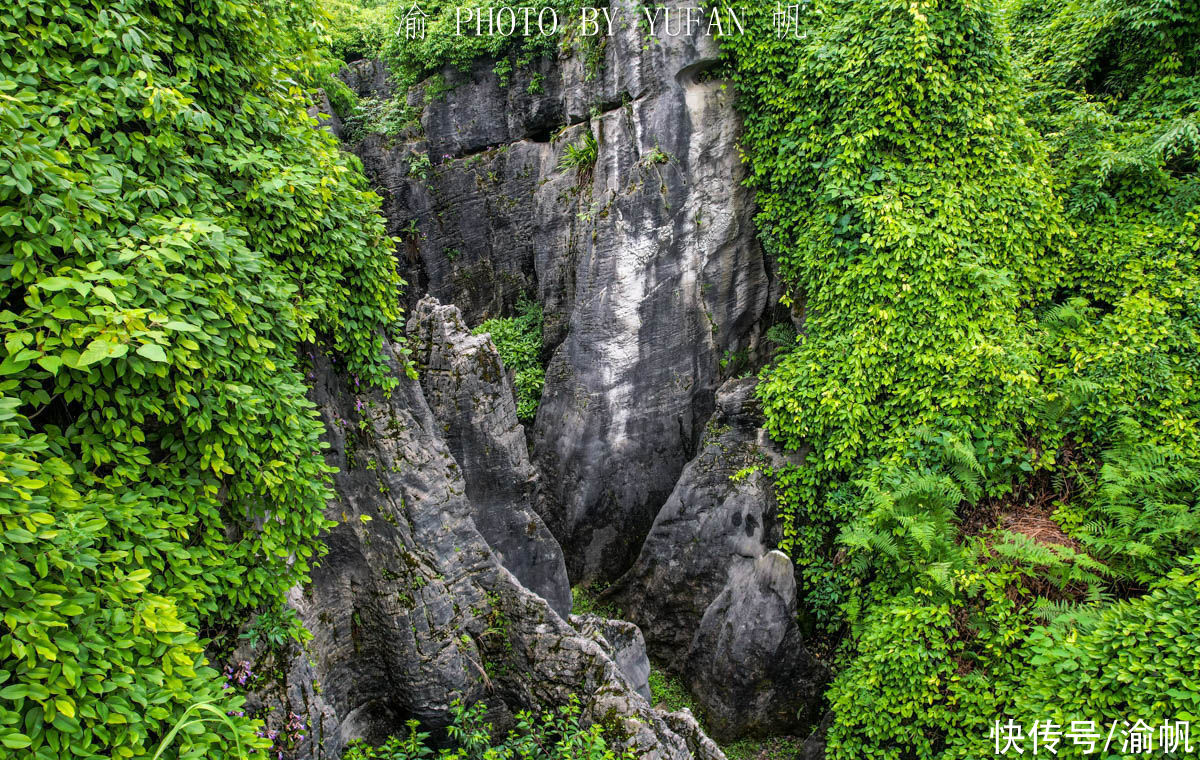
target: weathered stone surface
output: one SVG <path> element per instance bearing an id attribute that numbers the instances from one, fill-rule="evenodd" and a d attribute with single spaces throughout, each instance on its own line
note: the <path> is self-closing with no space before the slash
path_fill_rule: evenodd
<path id="1" fill-rule="evenodd" d="M 685 677 L 706 718 L 706 726 L 718 740 L 730 740 L 749 735 L 765 736 L 784 732 L 813 721 L 813 707 L 820 698 L 829 670 L 807 652 L 796 624 L 796 587 L 792 560 L 775 549 L 758 558 L 753 564 L 739 564 L 732 568 L 727 585 L 706 610 L 689 649 Z"/>
<path id="2" fill-rule="evenodd" d="M 334 760 L 355 737 L 376 741 L 400 730 L 410 717 L 433 729 L 446 723 L 453 699 L 484 700 L 498 719 L 524 708 L 539 709 L 562 704 L 574 693 L 581 698 L 584 721 L 599 721 L 643 757 L 682 760 L 693 756 L 690 747 L 707 748 L 694 756 L 714 760 L 723 757 L 702 733 L 673 727 L 637 693 L 597 643 L 573 630 L 542 598 L 526 589 L 499 561 L 475 526 L 463 476 L 417 383 L 403 378 L 391 394 L 359 392 L 322 357 L 314 355 L 314 399 L 327 426 L 328 460 L 340 470 L 334 477 L 336 495 L 326 514 L 340 523 L 325 535 L 329 551 L 312 573 L 312 583 L 293 595 L 292 604 L 314 637 L 283 672 L 284 681 L 269 698 L 277 716 L 298 712 L 307 721 L 307 737 L 291 754 L 303 760 Z"/>
<path id="3" fill-rule="evenodd" d="M 474 523 L 500 560 L 526 587 L 545 598 L 560 616 L 568 616 L 572 600 L 562 550 L 536 511 L 540 479 L 529 459 L 524 429 L 518 421 L 512 383 L 489 336 L 470 334 L 456 306 L 444 306 L 428 295 L 420 302 L 408 321 L 409 346 L 419 367 L 421 387 L 434 416 L 441 424 L 444 440 L 462 471 Z"/>
<path id="4" fill-rule="evenodd" d="M 592 620 L 582 637 L 537 597 L 524 591 L 497 561 L 563 611 L 566 598 L 539 527 L 527 543 L 515 538 L 514 521 L 536 511 L 563 548 L 571 577 L 578 582 L 622 578 L 613 592 L 657 659 L 684 674 L 724 737 L 800 728 L 826 672 L 805 650 L 794 620 L 797 594 L 772 549 L 779 538 L 770 483 L 758 472 L 734 482 L 731 475 L 754 464 L 785 460 L 760 428 L 750 380 L 721 384 L 761 351 L 761 333 L 775 320 L 778 291 L 754 233 L 752 196 L 744 185 L 732 91 L 702 76 L 718 58 L 715 44 L 704 37 L 675 36 L 647 45 L 636 26 L 608 38 L 601 68 L 590 72 L 581 54 L 536 63 L 502 87 L 490 61 L 440 74 L 449 89 L 435 94 L 419 87 L 406 97 L 420 112 L 420 127 L 395 136 L 367 135 L 353 147 L 383 198 L 390 231 L 404 239 L 399 254 L 426 398 L 403 399 L 399 416 L 430 416 L 427 437 L 410 443 L 420 483 L 392 507 L 415 532 L 405 550 L 426 558 L 415 577 L 451 578 L 461 585 L 413 593 L 414 610 L 427 610 L 431 628 L 468 633 L 465 641 L 421 632 L 413 649 L 432 664 L 401 688 L 368 681 L 364 692 L 404 694 L 384 711 L 377 700 L 358 707 L 355 727 L 360 734 L 428 703 L 421 719 L 437 721 L 450 694 L 483 695 L 510 708 L 555 703 L 587 683 L 590 716 L 638 716 L 622 723 L 653 757 L 718 752 L 687 713 L 645 713 L 639 657 L 623 659 L 617 634 Z M 487 341 L 466 336 L 467 326 L 512 311 L 520 298 L 531 296 L 543 304 L 547 378 L 529 457 L 508 414 L 505 373 L 492 369 Z M 411 653 L 396 651 L 395 609 L 374 617 L 370 661 L 398 668 Z M 386 70 L 362 62 L 345 76 L 357 92 L 373 97 L 390 93 Z M 590 135 L 597 141 L 595 165 L 563 169 L 563 155 Z M 343 499 L 366 498 L 365 484 L 338 476 Z M 372 554 L 351 541 L 352 567 L 377 565 Z M 342 721 L 353 698 L 329 695 L 323 699 Z M 637 17 L 630 0 L 615 0 L 619 18 Z M 494 633 L 498 614 L 510 633 L 503 648 Z M 430 502 L 446 524 L 425 526 Z M 422 298 L 428 294 L 458 307 L 459 314 Z M 433 477 L 441 450 L 452 465 Z M 341 587 L 332 604 L 360 591 Z M 457 537 L 477 529 L 488 540 Z M 369 526 L 361 540 L 380 541 Z"/>
<path id="5" fill-rule="evenodd" d="M 381 61 L 360 59 L 351 63 L 341 72 L 340 76 L 357 96 L 364 97 L 386 98 L 391 96 L 394 91 L 387 68 Z"/>
<path id="6" fill-rule="evenodd" d="M 668 727 L 678 735 L 684 738 L 691 756 L 698 760 L 720 754 L 723 758 L 723 754 L 715 742 L 704 733 L 695 717 L 688 708 L 684 708 L 678 711 L 667 713 L 659 713 Z"/>
<path id="7" fill-rule="evenodd" d="M 308 115 L 312 118 L 316 119 L 319 127 L 327 130 L 336 137 L 341 138 L 343 134 L 343 124 L 341 119 L 335 111 L 326 93 L 322 89 L 316 101 L 308 110 Z"/>
<path id="8" fill-rule="evenodd" d="M 591 614 L 570 616 L 570 623 L 579 632 L 597 642 L 614 661 L 630 683 L 643 698 L 648 701 L 652 698 L 649 683 L 650 665 L 644 639 L 636 625 L 624 620 L 610 619 Z"/>
<path id="9" fill-rule="evenodd" d="M 520 141 L 460 159 L 444 158 L 421 139 L 407 140 L 367 134 L 355 147 L 366 173 L 381 194 L 390 232 L 404 239 L 397 256 L 400 272 L 411 286 L 405 291 L 410 311 L 425 293 L 459 307 L 469 325 L 512 311 L 522 295 L 533 296 L 538 292 L 533 250 L 537 247 L 550 246 L 565 252 L 563 232 L 570 228 L 575 213 L 569 206 L 555 205 L 554 186 L 571 187 L 570 179 L 555 174 L 556 152 L 548 143 Z M 432 169 L 418 171 L 412 168 L 418 155 L 432 156 Z"/>
<path id="10" fill-rule="evenodd" d="M 759 470 L 737 480 L 733 477 L 744 469 L 783 463 L 788 458 L 765 436 L 754 391 L 755 380 L 751 378 L 726 382 L 718 394 L 716 409 L 708 423 L 697 456 L 686 466 L 673 491 L 661 509 L 633 567 L 615 585 L 610 593 L 626 617 L 637 624 L 645 635 L 651 656 L 670 669 L 682 673 L 688 649 L 706 609 L 724 588 L 734 567 L 750 565 L 777 545 L 780 536 L 775 514 L 775 497 L 768 479 Z"/>
<path id="11" fill-rule="evenodd" d="M 609 594 L 645 634 L 650 653 L 668 669 L 683 674 L 719 739 L 787 731 L 806 725 L 808 707 L 818 701 L 828 672 L 806 652 L 796 622 L 796 588 L 791 563 L 784 555 L 771 551 L 779 539 L 773 490 L 760 471 L 734 478 L 742 470 L 762 465 L 777 466 L 790 458 L 766 437 L 754 393 L 754 379 L 728 381 L 717 394 L 717 408 L 706 427 L 699 454 L 686 467 L 670 497 L 661 510 L 633 568 L 620 579 Z"/>
<path id="12" fill-rule="evenodd" d="M 704 37 L 670 36 L 648 46 L 636 26 L 614 30 L 598 72 L 589 72 L 581 54 L 514 72 L 510 86 L 502 88 L 488 61 L 464 73 L 449 69 L 441 73 L 451 89 L 430 99 L 414 92 L 409 101 L 422 104 L 422 138 L 367 137 L 354 148 L 382 195 L 391 231 L 405 238 L 400 264 L 414 300 L 426 292 L 461 308 L 468 325 L 511 310 L 522 295 L 536 295 L 545 310 L 544 342 L 550 358 L 542 406 L 534 428 L 534 463 L 542 472 L 550 507 L 545 520 L 564 548 L 573 580 L 612 579 L 630 566 L 662 502 L 693 453 L 722 377 L 721 360 L 754 352 L 774 298 L 768 268 L 754 234 L 752 196 L 740 181 L 746 176 L 736 147 L 740 128 L 730 90 L 700 76 L 718 57 L 714 42 Z M 568 145 L 578 145 L 588 131 L 598 140 L 597 161 L 581 172 L 559 166 Z M 380 90 L 378 71 L 361 64 L 351 77 L 363 93 Z M 410 169 L 418 152 L 431 157 L 433 168 L 421 177 Z M 617 1 L 619 17 L 636 18 L 636 7 Z"/>
<path id="13" fill-rule="evenodd" d="M 537 249 L 541 291 L 571 292 L 567 334 L 552 356 L 535 429 L 535 459 L 547 475 L 562 523 L 558 531 L 573 578 L 611 580 L 630 566 L 658 510 L 695 448 L 721 378 L 721 357 L 750 349 L 768 302 L 770 283 L 761 251 L 755 241 L 752 196 L 741 184 L 746 172 L 736 146 L 741 127 L 733 107 L 733 92 L 715 81 L 701 82 L 697 76 L 717 55 L 711 38 L 668 37 L 646 46 L 637 27 L 621 30 L 609 41 L 600 99 L 620 105 L 594 119 L 589 127 L 598 141 L 598 159 L 578 201 L 584 221 L 570 267 L 556 249 Z"/>

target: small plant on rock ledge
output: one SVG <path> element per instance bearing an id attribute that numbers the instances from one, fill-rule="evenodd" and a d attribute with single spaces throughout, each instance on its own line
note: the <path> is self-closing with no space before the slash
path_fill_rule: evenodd
<path id="1" fill-rule="evenodd" d="M 258 614 L 240 638 L 248 640 L 252 648 L 256 649 L 263 644 L 270 651 L 281 651 L 291 641 L 302 645 L 313 636 L 304 626 L 293 608 L 284 605 Z"/>
<path id="2" fill-rule="evenodd" d="M 653 705 L 669 712 L 673 712 L 686 708 L 696 715 L 697 711 L 694 699 L 678 677 L 657 668 L 652 668 L 648 678 L 652 696 L 651 701 Z"/>
<path id="3" fill-rule="evenodd" d="M 657 146 L 643 156 L 641 163 L 646 166 L 659 165 L 668 163 L 672 160 L 670 155 Z"/>
<path id="4" fill-rule="evenodd" d="M 518 418 L 522 423 L 530 424 L 536 415 L 545 381 L 545 370 L 540 361 L 543 317 L 541 305 L 534 301 L 524 299 L 519 302 L 516 316 L 487 320 L 473 330 L 473 334 L 489 333 L 505 368 L 513 372 Z"/>
<path id="5" fill-rule="evenodd" d="M 411 155 L 408 170 L 409 175 L 422 182 L 427 180 L 432 166 L 431 160 L 427 153 L 414 151 Z"/>
<path id="6" fill-rule="evenodd" d="M 610 619 L 621 617 L 621 613 L 615 604 L 609 601 L 601 601 L 600 596 L 604 590 L 596 586 L 581 586 L 572 587 L 572 614 L 579 615 L 591 614 Z"/>
<path id="7" fill-rule="evenodd" d="M 598 157 L 598 142 L 590 130 L 585 132 L 581 141 L 577 143 L 567 145 L 559 165 L 559 169 L 564 171 L 574 169 L 578 180 L 581 184 L 587 181 L 591 176 Z"/>

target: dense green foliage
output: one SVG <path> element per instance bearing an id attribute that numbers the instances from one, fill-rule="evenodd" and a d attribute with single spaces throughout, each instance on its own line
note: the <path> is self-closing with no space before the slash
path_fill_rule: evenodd
<path id="1" fill-rule="evenodd" d="M 451 746 L 436 751 L 429 746 L 430 733 L 420 731 L 416 720 L 408 721 L 408 734 L 391 737 L 383 746 L 373 747 L 361 742 L 350 745 L 343 760 L 416 760 L 421 757 L 448 760 L 633 760 L 632 750 L 619 753 L 609 747 L 599 723 L 583 729 L 579 722 L 580 707 L 575 699 L 554 711 L 543 713 L 539 718 L 526 710 L 517 714 L 515 727 L 507 736 L 497 739 L 490 724 L 485 722 L 485 706 L 481 702 L 469 707 L 456 703 L 453 707 L 453 723 L 446 729 Z"/>
<path id="2" fill-rule="evenodd" d="M 380 360 L 380 328 L 397 320 L 397 280 L 377 202 L 327 133 L 315 129 L 305 110 L 321 64 L 315 8 L 307 2 L 17 0 L 0 13 L 0 118 L 6 138 L 0 148 L 0 295 L 5 347 L 0 378 L 0 745 L 27 758 L 130 757 L 148 754 L 191 705 L 207 702 L 232 711 L 239 705 L 204 659 L 205 635 L 277 605 L 283 590 L 307 578 L 328 492 L 318 419 L 306 393 L 301 347 L 320 338 L 364 381 L 387 382 L 390 373 Z M 227 731 L 194 726 L 174 739 L 168 757 L 227 757 L 234 747 Z M 235 718 L 243 746 L 261 745 L 251 720 Z"/>
<path id="3" fill-rule="evenodd" d="M 826 633 L 847 632 L 830 698 L 835 717 L 828 744 L 832 758 L 979 757 L 993 720 L 1194 720 L 1200 691 L 1200 651 L 1185 622 L 1200 617 L 1194 577 L 1200 514 L 1200 342 L 1200 178 L 1200 4 L 1192 0 L 1014 0 L 1004 3 L 955 0 L 816 0 L 807 10 L 801 37 L 778 39 L 769 12 L 752 16 L 753 33 L 723 40 L 746 123 L 745 150 L 761 210 L 758 221 L 765 245 L 781 264 L 792 306 L 804 315 L 804 334 L 763 372 L 760 391 L 773 437 L 808 454 L 803 465 L 776 472 L 785 512 L 785 546 L 797 560 L 808 600 Z"/>
<path id="4" fill-rule="evenodd" d="M 1200 720 L 1200 492 L 1200 0 L 815 0 L 805 7 L 804 37 L 777 37 L 770 8 L 749 15 L 749 34 L 722 38 L 742 109 L 761 234 L 805 323 L 765 368 L 759 388 L 771 434 L 808 457 L 776 473 L 785 519 L 784 547 L 793 553 L 820 632 L 841 639 L 828 750 L 832 758 L 968 758 L 985 754 L 993 720 Z M 379 357 L 380 331 L 398 317 L 396 279 L 377 203 L 331 140 L 305 116 L 312 84 L 320 82 L 351 128 L 398 134 L 414 122 L 405 100 L 361 102 L 328 76 L 316 48 L 327 43 L 342 60 L 383 53 L 402 92 L 443 66 L 494 58 L 499 76 L 575 40 L 576 28 L 548 37 L 454 36 L 455 8 L 501 6 L 427 1 L 424 39 L 395 34 L 407 4 L 325 0 L 332 35 L 324 37 L 314 2 L 17 0 L 0 13 L 0 124 L 0 272 L 5 349 L 0 384 L 0 747 L 32 758 L 145 756 L 201 705 L 223 719 L 173 736 L 170 757 L 217 757 L 265 745 L 203 655 L 209 636 L 258 614 L 246 637 L 276 647 L 298 633 L 278 597 L 308 575 L 327 491 L 318 420 L 306 397 L 302 348 L 320 339 L 364 382 L 390 383 Z M 517 732 L 496 743 L 478 707 L 459 707 L 450 750 L 437 755 L 416 727 L 381 748 L 352 747 L 351 758 L 614 756 L 597 728 L 579 729 L 577 708 L 520 720 Z M 483 323 L 515 377 L 520 419 L 533 419 L 542 388 L 540 308 L 524 303 L 517 316 Z M 596 148 L 586 140 L 567 151 L 564 167 L 586 172 Z M 656 699 L 684 700 L 679 684 L 654 673 Z M 568 20 L 580 2 L 539 0 Z"/>
<path id="5" fill-rule="evenodd" d="M 397 13 L 396 4 L 385 0 L 322 0 L 321 4 L 326 15 L 332 54 L 338 61 L 352 61 L 376 56 L 389 35 L 395 34 Z"/>
<path id="6" fill-rule="evenodd" d="M 1024 444 L 1039 399 L 1034 342 L 1021 325 L 1021 308 L 1050 290 L 1038 263 L 1060 234 L 1060 205 L 1049 191 L 1044 150 L 1018 116 L 1016 94 L 987 9 L 932 5 L 927 11 L 902 3 L 834 3 L 817 5 L 817 16 L 801 45 L 762 29 L 726 43 L 737 57 L 736 81 L 746 114 L 747 150 L 760 205 L 759 223 L 766 246 L 779 260 L 790 288 L 789 300 L 805 314 L 805 336 L 765 377 L 760 388 L 772 436 L 792 446 L 811 448 L 805 466 L 781 475 L 794 510 L 783 543 L 799 553 L 820 551 L 831 536 L 828 524 L 852 511 L 852 500 L 833 495 L 862 489 L 845 484 L 852 477 L 889 490 L 941 466 L 946 447 L 915 436 L 916 430 L 935 429 L 977 463 L 985 489 L 996 495 L 1019 470 L 1039 464 Z M 829 580 L 826 566 L 809 568 L 815 584 Z M 785 60 L 790 74 L 778 75 Z"/>
<path id="7" fill-rule="evenodd" d="M 541 305 L 533 301 L 523 300 L 518 306 L 518 313 L 512 317 L 486 320 L 473 330 L 474 334 L 488 333 L 497 349 L 505 368 L 513 373 L 518 417 L 523 423 L 531 423 L 536 415 L 545 381 L 545 369 L 541 361 L 543 316 Z"/>
<path id="8" fill-rule="evenodd" d="M 537 57 L 556 54 L 561 43 L 570 42 L 583 0 L 534 0 L 516 5 L 497 0 L 430 0 L 421 4 L 421 9 L 426 15 L 424 36 L 411 38 L 405 33 L 387 35 L 380 54 L 388 64 L 393 79 L 404 89 L 448 65 L 465 68 L 481 58 L 497 59 L 496 71 L 505 83 L 513 65 L 525 65 Z M 496 13 L 502 8 L 517 9 L 517 33 L 512 35 L 489 33 L 489 20 L 495 24 Z M 545 31 L 550 32 L 550 10 L 557 14 L 558 25 L 554 33 L 540 34 L 537 21 L 545 10 Z M 394 27 L 404 31 L 401 22 L 409 8 L 402 6 L 397 9 Z M 524 35 L 527 8 L 531 34 Z M 461 17 L 462 35 L 457 33 Z"/>

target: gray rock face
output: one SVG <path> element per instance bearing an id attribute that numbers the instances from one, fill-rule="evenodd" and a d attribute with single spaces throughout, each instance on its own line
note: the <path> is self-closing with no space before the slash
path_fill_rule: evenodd
<path id="1" fill-rule="evenodd" d="M 317 120 L 318 127 L 328 130 L 334 136 L 340 138 L 343 133 L 343 124 L 328 98 L 327 94 L 322 89 L 317 100 L 308 110 L 308 115 Z"/>
<path id="2" fill-rule="evenodd" d="M 752 465 L 785 461 L 761 429 L 751 381 L 722 382 L 757 354 L 779 292 L 755 236 L 753 198 L 744 186 L 732 90 L 702 76 L 718 58 L 713 40 L 678 35 L 647 43 L 633 25 L 608 38 L 601 67 L 592 71 L 579 53 L 536 63 L 502 86 L 490 62 L 441 73 L 436 93 L 430 82 L 406 96 L 420 114 L 420 126 L 391 137 L 367 135 L 353 147 L 384 200 L 390 231 L 403 239 L 400 255 L 424 393 L 391 402 L 394 417 L 426 426 L 421 440 L 408 441 L 397 428 L 366 442 L 418 449 L 392 460 L 419 473 L 409 486 L 387 483 L 399 527 L 419 532 L 403 546 L 426 563 L 402 575 L 360 545 L 381 543 L 375 519 L 341 550 L 347 559 L 330 602 L 341 617 L 371 613 L 369 657 L 343 655 L 324 671 L 367 679 L 360 692 L 324 696 L 326 707 L 363 736 L 410 714 L 436 724 L 451 694 L 483 695 L 510 708 L 552 703 L 588 683 L 589 715 L 615 717 L 653 758 L 717 753 L 689 713 L 645 713 L 645 650 L 686 678 L 722 738 L 800 729 L 828 674 L 805 650 L 796 623 L 796 583 L 778 554 L 773 492 L 764 474 L 730 477 Z M 512 409 L 510 383 L 486 339 L 469 336 L 467 326 L 512 311 L 523 296 L 543 304 L 546 383 L 528 454 Z M 560 619 L 570 600 L 546 527 L 562 547 L 567 569 L 575 582 L 620 580 L 613 593 L 635 625 L 580 618 L 578 633 Z M 403 578 L 453 578 L 412 591 L 413 612 L 372 609 L 379 591 L 382 571 Z M 378 63 L 360 63 L 343 76 L 360 95 L 387 96 L 392 88 Z M 590 137 L 596 142 L 595 163 L 564 168 L 568 146 L 583 146 Z M 366 500 L 370 489 L 351 474 L 338 477 L 343 500 Z M 411 651 L 397 651 L 408 635 L 397 629 L 418 611 L 425 613 Z M 410 678 L 378 675 L 401 667 L 415 651 L 429 664 Z M 637 18 L 632 0 L 615 0 L 619 17 Z M 497 616 L 506 621 L 508 646 L 496 640 Z"/>
<path id="3" fill-rule="evenodd" d="M 803 743 L 797 760 L 826 760 L 827 733 L 832 724 L 834 716 L 832 711 L 826 711 L 818 726 Z"/>
<path id="4" fill-rule="evenodd" d="M 792 561 L 776 549 L 757 559 L 752 565 L 740 564 L 732 568 L 727 585 L 706 610 L 688 651 L 689 666 L 685 678 L 704 712 L 708 729 L 721 741 L 749 735 L 768 736 L 811 722 L 813 705 L 819 697 L 828 678 L 828 669 L 808 654 L 796 624 L 796 588 Z"/>
<path id="5" fill-rule="evenodd" d="M 570 615 L 570 624 L 582 634 L 596 641 L 613 660 L 630 683 L 643 698 L 650 702 L 651 694 L 649 683 L 650 665 L 644 639 L 636 625 L 624 620 L 608 619 L 595 615 Z"/>
<path id="6" fill-rule="evenodd" d="M 633 567 L 615 585 L 610 593 L 625 615 L 643 630 L 652 656 L 670 669 L 682 673 L 691 641 L 707 608 L 724 589 L 734 568 L 750 566 L 777 545 L 780 536 L 775 514 L 775 498 L 768 479 L 759 470 L 737 480 L 733 477 L 746 468 L 780 464 L 786 459 L 759 427 L 761 419 L 753 392 L 755 381 L 751 378 L 727 382 L 718 393 L 716 410 L 706 426 L 699 453 L 685 468 L 672 493 L 660 511 Z"/>
<path id="7" fill-rule="evenodd" d="M 427 292 L 461 308 L 468 324 L 509 311 L 523 294 L 535 294 L 545 309 L 544 343 L 549 359 L 546 387 L 534 431 L 534 465 L 543 473 L 549 507 L 545 520 L 564 548 L 573 580 L 613 579 L 630 566 L 663 501 L 695 448 L 721 378 L 720 360 L 754 351 L 773 295 L 767 265 L 755 239 L 752 201 L 737 148 L 740 125 L 733 107 L 733 92 L 700 76 L 718 55 L 710 38 L 666 37 L 648 45 L 634 24 L 609 38 L 600 70 L 591 72 L 580 54 L 513 73 L 512 84 L 503 88 L 487 62 L 467 72 L 443 71 L 449 90 L 431 98 L 415 92 L 410 102 L 421 103 L 424 136 L 410 140 L 367 137 L 355 149 L 382 195 L 392 232 L 405 238 L 402 267 L 414 299 Z M 598 141 L 596 162 L 581 171 L 559 168 L 568 145 L 580 145 L 588 132 Z M 348 79 L 362 92 L 379 91 L 378 73 L 364 63 Z M 417 177 L 415 154 L 430 156 L 433 168 Z M 636 7 L 619 0 L 621 18 L 637 18 Z"/>
<path id="8" fill-rule="evenodd" d="M 611 103 L 630 95 L 628 104 L 601 114 L 589 127 L 599 143 L 598 158 L 579 204 L 587 222 L 569 273 L 554 249 L 537 250 L 543 293 L 569 279 L 572 283 L 567 335 L 552 356 L 535 429 L 535 460 L 550 477 L 573 578 L 611 580 L 629 567 L 656 514 L 695 447 L 712 406 L 723 354 L 747 350 L 767 306 L 770 284 L 762 253 L 754 239 L 752 197 L 741 184 L 745 174 L 736 145 L 741 126 L 733 109 L 733 94 L 716 82 L 699 82 L 695 75 L 716 56 L 712 40 L 675 37 L 644 47 L 640 31 L 633 27 L 610 39 L 602 88 Z"/>
<path id="9" fill-rule="evenodd" d="M 539 476 L 530 462 L 523 428 L 518 422 L 512 383 L 489 336 L 470 334 L 456 306 L 443 306 L 430 296 L 419 303 L 408 322 L 409 344 L 419 368 L 421 385 L 433 415 L 441 423 L 444 439 L 462 472 L 474 523 L 502 564 L 528 588 L 546 599 L 558 614 L 565 618 L 571 609 L 571 591 L 561 549 L 535 510 L 539 487 Z"/>
<path id="10" fill-rule="evenodd" d="M 796 587 L 790 560 L 772 549 L 779 539 L 773 490 L 762 472 L 734 478 L 740 471 L 760 465 L 780 465 L 788 458 L 765 436 L 753 391 L 754 379 L 728 381 L 717 394 L 717 409 L 707 424 L 699 454 L 688 464 L 655 522 L 636 562 L 609 593 L 645 634 L 651 655 L 669 669 L 683 674 L 706 713 L 707 724 L 719 739 L 791 731 L 809 722 L 808 707 L 819 701 L 828 670 L 806 652 L 796 621 Z"/>
<path id="11" fill-rule="evenodd" d="M 402 729 L 405 719 L 416 718 L 428 727 L 445 726 L 451 701 L 484 699 L 497 721 L 521 708 L 541 709 L 565 703 L 572 693 L 581 697 L 584 721 L 602 723 L 609 735 L 644 757 L 683 760 L 692 756 L 716 760 L 724 756 L 698 729 L 669 723 L 632 688 L 616 664 L 596 642 L 576 632 L 503 566 L 476 527 L 461 468 L 441 436 L 441 424 L 426 403 L 419 384 L 404 378 L 391 394 L 357 392 L 323 357 L 315 356 L 313 397 L 328 429 L 328 461 L 341 470 L 333 477 L 337 498 L 328 505 L 327 516 L 340 522 L 326 534 L 327 554 L 312 574 L 312 583 L 293 594 L 292 604 L 314 637 L 283 671 L 283 682 L 266 697 L 277 715 L 300 714 L 307 724 L 307 737 L 291 752 L 297 759 L 333 760 L 353 738 L 378 741 Z"/>
<path id="12" fill-rule="evenodd" d="M 350 88 L 360 97 L 390 97 L 394 90 L 387 67 L 381 62 L 377 60 L 359 60 L 347 65 L 340 75 Z"/>

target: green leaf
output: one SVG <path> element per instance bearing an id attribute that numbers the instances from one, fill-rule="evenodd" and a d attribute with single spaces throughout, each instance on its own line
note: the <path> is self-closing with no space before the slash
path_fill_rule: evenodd
<path id="1" fill-rule="evenodd" d="M 8 734 L 0 738 L 0 742 L 6 747 L 10 749 L 23 749 L 29 747 L 32 742 L 29 737 L 19 733 Z"/>
<path id="2" fill-rule="evenodd" d="M 117 299 L 113 292 L 106 286 L 98 285 L 93 288 L 93 293 L 102 299 L 112 304 L 117 304 Z"/>
<path id="3" fill-rule="evenodd" d="M 75 282 L 70 278 L 55 276 L 38 281 L 37 285 L 40 289 L 48 291 L 59 291 L 71 286 Z"/>
<path id="4" fill-rule="evenodd" d="M 150 343 L 145 343 L 140 346 L 135 353 L 151 361 L 162 363 L 166 363 L 170 361 L 166 355 L 162 347 L 156 344 Z"/>
<path id="5" fill-rule="evenodd" d="M 82 368 L 108 357 L 110 353 L 110 348 L 111 344 L 107 341 L 100 339 L 94 339 L 86 348 L 77 361 L 75 367 Z"/>
<path id="6" fill-rule="evenodd" d="M 6 687 L 0 691 L 0 698 L 11 700 L 21 699 L 29 695 L 29 688 L 24 684 L 15 684 Z"/>
<path id="7" fill-rule="evenodd" d="M 42 368 L 50 372 L 51 374 L 56 375 L 62 363 L 62 359 L 56 356 L 46 355 L 41 355 L 36 361 Z"/>

